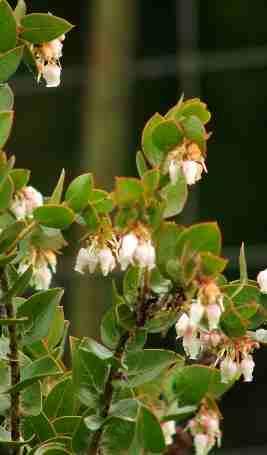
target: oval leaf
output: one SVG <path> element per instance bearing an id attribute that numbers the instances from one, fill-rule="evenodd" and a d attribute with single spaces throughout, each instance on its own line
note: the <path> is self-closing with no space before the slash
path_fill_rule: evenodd
<path id="1" fill-rule="evenodd" d="M 21 61 L 23 54 L 23 46 L 22 46 L 12 49 L 5 53 L 0 55 L 0 82 L 4 82 L 8 80 L 16 71 Z"/>
<path id="2" fill-rule="evenodd" d="M 50 14 L 36 13 L 31 13 L 33 14 L 26 15 L 21 21 L 22 30 L 21 35 L 22 38 L 32 43 L 36 43 L 36 44 L 50 41 L 59 37 L 70 30 L 73 26 L 67 21 L 61 18 L 54 16 Z"/>
<path id="3" fill-rule="evenodd" d="M 5 112 L 0 112 L 0 150 L 4 146 L 10 134 L 13 121 L 14 112 L 12 111 L 3 111 Z"/>
<path id="4" fill-rule="evenodd" d="M 88 203 L 89 196 L 93 185 L 93 181 L 92 174 L 88 173 L 80 176 L 73 180 L 69 186 L 66 192 L 65 199 L 67 203 L 75 212 L 79 212 L 85 208 Z"/>
<path id="5" fill-rule="evenodd" d="M 6 0 L 0 0 L 0 52 L 4 52 L 15 47 L 16 43 L 16 21 L 11 8 Z"/>
<path id="6" fill-rule="evenodd" d="M 34 212 L 34 219 L 43 225 L 49 227 L 59 229 L 64 229 L 71 225 L 74 220 L 75 216 L 74 212 L 70 208 L 59 205 L 48 204 L 37 208 Z"/>

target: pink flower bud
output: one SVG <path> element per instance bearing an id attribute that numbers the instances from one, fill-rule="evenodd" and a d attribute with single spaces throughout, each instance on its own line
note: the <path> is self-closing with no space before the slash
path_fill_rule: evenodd
<path id="1" fill-rule="evenodd" d="M 236 363 L 231 358 L 227 357 L 220 363 L 221 378 L 221 382 L 223 383 L 227 383 L 233 380 L 237 374 L 238 372 L 238 367 Z"/>
<path id="2" fill-rule="evenodd" d="M 253 360 L 252 356 L 248 355 L 241 361 L 240 366 L 240 370 L 241 374 L 243 374 L 245 383 L 246 382 L 251 382 L 253 379 L 253 371 L 255 366 L 255 362 Z"/>
<path id="3" fill-rule="evenodd" d="M 190 160 L 187 160 L 182 162 L 182 167 L 185 178 L 188 185 L 190 185 L 194 184 L 199 180 L 201 179 L 201 175 L 203 170 L 203 167 L 198 163 L 194 161 Z"/>
<path id="4" fill-rule="evenodd" d="M 259 285 L 260 289 L 262 293 L 267 293 L 267 269 L 263 269 L 257 276 L 257 281 Z"/>
<path id="5" fill-rule="evenodd" d="M 46 82 L 46 86 L 50 88 L 53 87 L 58 87 L 60 84 L 61 72 L 61 68 L 56 64 L 49 63 L 44 66 L 43 70 L 42 75 Z"/>
<path id="6" fill-rule="evenodd" d="M 217 329 L 221 314 L 221 309 L 219 305 L 215 303 L 214 303 L 206 306 L 206 314 L 208 321 L 210 330 Z"/>

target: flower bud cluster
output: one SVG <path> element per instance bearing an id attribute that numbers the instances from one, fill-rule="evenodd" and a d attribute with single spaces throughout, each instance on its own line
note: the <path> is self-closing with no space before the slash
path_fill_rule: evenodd
<path id="1" fill-rule="evenodd" d="M 220 447 L 221 441 L 221 432 L 219 426 L 219 418 L 218 413 L 210 409 L 205 406 L 202 406 L 196 416 L 188 422 L 188 427 L 193 437 L 196 455 L 206 455 L 214 446 L 216 443 Z"/>
<path id="2" fill-rule="evenodd" d="M 233 339 L 230 339 L 226 337 L 224 342 L 221 346 L 221 350 L 218 355 L 218 359 L 220 362 L 221 380 L 223 383 L 227 383 L 237 378 L 238 376 L 243 375 L 244 381 L 247 382 L 251 382 L 253 379 L 253 374 L 255 363 L 251 354 L 255 348 L 259 348 L 259 343 L 254 339 L 256 338 L 250 336 L 250 332 L 248 332 L 246 336 Z"/>
<path id="3" fill-rule="evenodd" d="M 47 290 L 50 286 L 52 280 L 53 274 L 56 273 L 57 260 L 56 255 L 52 250 L 39 250 L 32 248 L 29 253 L 25 256 L 19 264 L 18 269 L 18 273 L 23 274 L 31 265 L 33 268 L 33 273 L 30 284 L 33 287 L 37 290 Z"/>
<path id="4" fill-rule="evenodd" d="M 63 42 L 65 38 L 65 35 L 62 35 L 61 37 L 34 47 L 33 50 L 36 59 L 39 72 L 38 78 L 40 79 L 42 76 L 46 83 L 46 87 L 56 87 L 60 85 L 61 75 L 61 70 L 60 59 L 62 55 Z"/>
<path id="5" fill-rule="evenodd" d="M 34 188 L 30 186 L 25 186 L 20 190 L 16 193 L 11 204 L 10 209 L 15 216 L 18 220 L 22 220 L 26 218 L 31 217 L 34 209 L 42 205 L 43 205 L 43 195 Z"/>
<path id="6" fill-rule="evenodd" d="M 189 142 L 186 140 L 184 144 L 171 151 L 168 156 L 166 162 L 167 170 L 169 174 L 170 180 L 172 184 L 176 184 L 179 174 L 180 170 L 181 170 L 185 178 L 188 185 L 192 185 L 201 179 L 202 174 L 203 170 L 207 172 L 205 161 L 202 153 L 198 145 L 194 142 Z"/>
<path id="7" fill-rule="evenodd" d="M 141 237 L 134 232 L 129 232 L 121 237 L 119 240 L 114 236 L 109 240 L 106 241 L 100 240 L 98 236 L 94 237 L 86 248 L 81 248 L 78 254 L 75 267 L 75 271 L 83 274 L 87 270 L 91 273 L 95 272 L 98 266 L 104 276 L 113 271 L 118 263 L 123 271 L 126 270 L 129 265 L 137 265 L 141 267 L 150 270 L 155 267 L 156 259 L 155 249 L 150 238 L 148 235 Z"/>
<path id="8" fill-rule="evenodd" d="M 188 314 L 184 312 L 180 317 L 176 324 L 177 339 L 183 337 L 183 346 L 186 353 L 191 359 L 196 359 L 205 345 L 204 333 L 207 335 L 211 336 L 214 344 L 219 343 L 218 333 L 214 332 L 218 328 L 221 315 L 224 310 L 223 303 L 223 298 L 217 285 L 212 281 L 201 286 L 197 298 L 192 300 L 188 312 Z"/>

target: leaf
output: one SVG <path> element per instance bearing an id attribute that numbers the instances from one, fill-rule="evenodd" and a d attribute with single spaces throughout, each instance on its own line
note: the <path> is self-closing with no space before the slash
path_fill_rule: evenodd
<path id="1" fill-rule="evenodd" d="M 97 357 L 102 360 L 104 360 L 111 359 L 113 356 L 113 352 L 108 349 L 104 346 L 93 339 L 88 337 L 83 339 L 82 340 L 81 346 L 86 348 L 87 350 L 91 352 Z"/>
<path id="2" fill-rule="evenodd" d="M 71 377 L 68 377 L 56 384 L 49 393 L 44 406 L 44 411 L 49 419 L 54 419 L 58 417 L 67 416 L 71 416 L 74 414 L 76 405 L 76 398 L 74 393 L 74 389 Z"/>
<path id="3" fill-rule="evenodd" d="M 129 205 L 139 202 L 143 194 L 143 188 L 140 180 L 135 178 L 131 178 L 117 177 L 116 180 L 115 197 L 116 201 L 120 206 Z"/>
<path id="4" fill-rule="evenodd" d="M 60 342 L 61 341 L 64 334 L 65 328 L 64 312 L 63 307 L 57 306 L 56 309 L 55 315 L 52 322 L 47 338 L 47 345 L 49 349 L 53 350 Z"/>
<path id="5" fill-rule="evenodd" d="M 9 111 L 13 109 L 14 101 L 14 96 L 12 91 L 8 84 L 2 84 L 4 85 L 0 85 L 0 111 Z"/>
<path id="6" fill-rule="evenodd" d="M 30 265 L 22 275 L 18 277 L 11 289 L 9 289 L 6 298 L 12 298 L 23 294 L 28 287 L 31 280 L 33 273 L 33 269 Z"/>
<path id="7" fill-rule="evenodd" d="M 131 305 L 137 304 L 136 303 L 140 290 L 142 276 L 142 272 L 140 268 L 136 266 L 132 266 L 127 268 L 127 270 L 124 275 L 123 282 L 123 294 L 126 301 L 127 302 Z"/>
<path id="8" fill-rule="evenodd" d="M 142 177 L 149 169 L 147 165 L 143 154 L 142 151 L 138 151 L 136 155 L 136 164 L 139 176 Z"/>
<path id="9" fill-rule="evenodd" d="M 1 233 L 0 236 L 0 253 L 3 253 L 9 249 L 10 249 L 10 247 L 14 245 L 15 247 L 15 243 L 21 233 L 24 229 L 26 225 L 25 222 L 21 221 L 17 221 L 12 224 L 4 229 Z"/>
<path id="10" fill-rule="evenodd" d="M 63 168 L 62 170 L 56 186 L 50 198 L 49 199 L 49 204 L 60 204 L 62 196 L 64 186 L 65 176 L 65 171 Z"/>
<path id="11" fill-rule="evenodd" d="M 23 342 L 26 344 L 30 344 L 49 335 L 50 328 L 56 314 L 56 309 L 62 297 L 63 293 L 62 289 L 57 288 L 36 293 L 19 306 L 17 313 L 17 317 L 27 317 L 28 319 L 24 329 L 25 333 L 23 337 Z"/>
<path id="12" fill-rule="evenodd" d="M 101 328 L 100 326 L 101 334 L 101 338 L 104 344 L 110 348 L 111 349 L 115 349 L 117 346 L 119 342 L 123 332 L 122 328 L 118 326 L 116 319 L 114 310 L 113 309 L 109 309 L 104 315 L 101 322 Z"/>
<path id="13" fill-rule="evenodd" d="M 30 171 L 27 169 L 20 169 L 16 168 L 18 169 L 12 169 L 10 172 L 10 176 L 13 182 L 15 190 L 16 191 L 20 190 L 22 188 L 27 185 L 28 182 L 30 177 Z"/>
<path id="14" fill-rule="evenodd" d="M 114 204 L 108 192 L 101 190 L 95 189 L 90 192 L 89 198 L 89 202 L 98 214 L 106 214 L 113 210 Z"/>
<path id="15" fill-rule="evenodd" d="M 245 284 L 249 281 L 248 280 L 247 266 L 245 252 L 244 243 L 242 243 L 240 250 L 239 260 L 240 274 L 240 281 Z"/>
<path id="16" fill-rule="evenodd" d="M 47 441 L 47 440 L 56 436 L 55 430 L 50 422 L 42 411 L 38 416 L 33 416 L 24 418 L 22 422 L 22 432 L 24 438 L 31 438 L 34 434 L 38 438 L 39 442 Z"/>
<path id="17" fill-rule="evenodd" d="M 123 419 L 130 420 L 134 421 L 136 419 L 138 410 L 139 408 L 139 402 L 135 399 L 123 399 L 111 404 L 110 410 L 109 412 L 109 416 L 116 417 Z"/>
<path id="18" fill-rule="evenodd" d="M 206 134 L 205 129 L 201 121 L 197 116 L 193 115 L 189 117 L 187 117 L 181 122 L 184 129 L 185 134 L 186 138 L 191 140 L 195 142 L 200 148 L 201 150 L 205 151 L 206 144 L 206 140 L 205 138 Z"/>
<path id="19" fill-rule="evenodd" d="M 188 195 L 188 187 L 183 173 L 179 169 L 177 181 L 175 184 L 169 183 L 161 189 L 160 193 L 161 197 L 165 203 L 165 209 L 163 215 L 164 219 L 178 215 L 183 209 L 185 205 Z"/>
<path id="20" fill-rule="evenodd" d="M 120 326 L 127 330 L 132 330 L 135 328 L 136 324 L 136 315 L 130 307 L 129 305 L 125 304 L 120 304 L 122 305 L 117 305 L 115 310 L 116 312 L 117 319 L 119 326 Z"/>
<path id="21" fill-rule="evenodd" d="M 135 428 L 135 423 L 124 419 L 120 419 L 116 417 L 112 417 L 105 426 L 102 435 L 101 441 L 101 445 L 104 449 L 104 453 L 112 454 L 123 455 L 131 445 L 132 440 L 134 436 Z"/>
<path id="22" fill-rule="evenodd" d="M 14 11 L 14 15 L 17 22 L 19 24 L 21 20 L 26 14 L 27 9 L 26 4 L 24 0 L 18 0 L 16 7 Z"/>
<path id="23" fill-rule="evenodd" d="M 0 185 L 0 210 L 4 210 L 8 208 L 10 205 L 14 190 L 14 185 L 12 180 L 9 175 Z M 0 114 L 1 116 L 1 112 Z"/>
<path id="24" fill-rule="evenodd" d="M 194 98 L 186 101 L 181 104 L 179 103 L 170 110 L 167 114 L 167 118 L 173 118 L 177 121 L 180 121 L 184 117 L 188 117 L 193 115 L 199 118 L 200 121 L 204 124 L 208 123 L 211 117 L 211 115 L 207 108 L 206 104 L 202 102 L 198 98 Z"/>
<path id="25" fill-rule="evenodd" d="M 9 388 L 6 393 L 14 392 L 18 392 L 24 389 L 30 385 L 38 381 L 47 377 L 54 376 L 58 376 L 62 374 L 62 370 L 58 364 L 52 356 L 47 355 L 41 358 L 30 363 L 21 369 L 21 380 L 15 385 Z"/>
<path id="26" fill-rule="evenodd" d="M 34 54 L 31 47 L 30 43 L 24 40 L 21 40 L 24 46 L 23 61 L 23 63 L 27 66 L 28 70 L 32 73 L 34 77 L 38 80 L 39 69 L 38 68 L 38 63 Z"/>
<path id="27" fill-rule="evenodd" d="M 165 441 L 163 433 L 160 424 L 158 420 L 152 412 L 146 407 L 142 406 L 139 412 L 138 420 L 137 429 L 138 438 L 142 446 L 145 450 L 149 450 L 150 452 L 160 454 L 165 448 Z"/>
<path id="28" fill-rule="evenodd" d="M 227 264 L 228 260 L 225 259 L 221 257 L 215 255 L 209 252 L 202 252 L 201 254 L 200 252 L 201 262 L 201 273 L 205 276 L 214 277 L 214 278 L 222 272 L 225 268 Z"/>
<path id="29" fill-rule="evenodd" d="M 180 235 L 179 240 L 177 246 L 177 252 L 180 256 L 183 252 L 185 247 L 189 248 L 195 252 L 209 252 L 219 256 L 221 249 L 221 234 L 219 229 L 217 223 L 201 223 L 193 225 L 183 231 Z"/>
<path id="30" fill-rule="evenodd" d="M 93 181 L 92 174 L 88 173 L 89 174 L 84 174 L 76 178 L 72 181 L 67 189 L 65 196 L 65 199 L 68 205 L 72 209 L 76 212 L 82 211 L 86 206 L 88 204 L 89 196 L 93 186 Z"/>
<path id="31" fill-rule="evenodd" d="M 34 416 L 39 415 L 42 409 L 42 397 L 40 381 L 38 381 L 23 389 L 21 394 L 20 395 L 20 410 L 22 415 L 25 416 Z"/>
<path id="32" fill-rule="evenodd" d="M 24 49 L 23 46 L 19 46 L 6 52 L 2 54 L 0 54 L 0 82 L 4 82 L 6 81 L 16 72 L 19 65 L 22 59 Z M 0 9 L 1 7 L 1 2 L 0 4 Z"/>
<path id="33" fill-rule="evenodd" d="M 147 122 L 144 128 L 142 135 L 142 146 L 144 154 L 148 161 L 152 166 L 160 165 L 165 157 L 165 153 L 158 148 L 153 142 L 152 138 L 152 134 L 155 127 L 164 121 L 164 117 L 157 113 Z"/>
<path id="34" fill-rule="evenodd" d="M 3 428 L 4 427 L 0 427 L 0 446 L 4 446 L 5 448 L 10 447 L 14 447 L 14 448 L 18 447 L 22 447 L 24 445 L 28 445 L 32 440 L 32 438 L 31 438 L 26 441 L 12 441 L 11 438 L 11 433 Z"/>
<path id="35" fill-rule="evenodd" d="M 6 0 L 1 0 L 0 3 L 0 52 L 4 52 L 15 47 L 16 43 L 16 21 L 11 8 Z"/>
<path id="36" fill-rule="evenodd" d="M 36 13 L 31 13 L 33 14 L 26 15 L 21 21 L 22 30 L 21 35 L 22 38 L 32 43 L 37 44 L 53 40 L 70 31 L 73 26 L 70 23 L 63 19 L 50 14 Z"/>
<path id="37" fill-rule="evenodd" d="M 160 178 L 160 173 L 158 169 L 154 168 L 154 169 L 149 170 L 143 174 L 142 180 L 146 196 L 151 196 L 157 189 L 159 184 Z"/>
<path id="38" fill-rule="evenodd" d="M 177 321 L 177 311 L 163 309 L 165 310 L 159 311 L 153 315 L 153 317 L 146 322 L 145 327 L 149 333 L 160 333 L 164 332 L 166 333 L 169 328 Z"/>
<path id="39" fill-rule="evenodd" d="M 163 371 L 172 365 L 183 362 L 182 358 L 178 355 L 172 351 L 157 349 L 146 349 L 142 351 L 133 352 L 129 352 L 125 355 L 123 359 L 123 363 L 127 371 L 128 379 L 130 387 L 135 387 L 150 381 L 154 379 Z"/>
<path id="40" fill-rule="evenodd" d="M 105 418 L 98 415 L 90 415 L 84 419 L 85 424 L 89 430 L 94 431 L 96 431 L 100 429 L 104 423 L 105 422 Z"/>
<path id="41" fill-rule="evenodd" d="M 100 220 L 96 211 L 95 208 L 90 205 L 83 211 L 82 216 L 82 217 L 89 231 L 94 232 L 97 230 L 100 224 Z"/>
<path id="42" fill-rule="evenodd" d="M 153 241 L 155 242 L 157 257 L 157 264 L 160 270 L 163 275 L 168 275 L 167 268 L 168 262 L 172 259 L 176 260 L 178 253 L 178 247 L 180 239 L 181 232 L 183 232 L 183 228 L 171 222 L 163 222 L 160 227 L 155 233 L 153 237 Z"/>
<path id="43" fill-rule="evenodd" d="M 177 125 L 173 120 L 165 120 L 155 126 L 152 132 L 152 141 L 155 146 L 165 154 L 173 149 L 177 146 L 181 144 L 183 140 L 183 132 Z"/>
<path id="44" fill-rule="evenodd" d="M 36 221 L 45 226 L 58 229 L 65 229 L 73 223 L 75 216 L 74 212 L 70 208 L 59 205 L 52 204 L 48 204 L 37 208 L 34 210 L 33 214 Z"/>
<path id="45" fill-rule="evenodd" d="M 31 236 L 31 243 L 37 247 L 45 250 L 50 249 L 56 251 L 60 250 L 67 245 L 67 243 L 64 238 L 60 230 L 52 228 L 45 227 L 40 225 L 35 227 L 35 229 Z"/>
<path id="46" fill-rule="evenodd" d="M 172 384 L 173 390 L 181 405 L 194 405 L 199 403 L 207 394 L 213 398 L 217 399 L 228 390 L 234 384 L 231 382 L 226 384 L 221 382 L 221 378 L 220 371 L 216 368 L 199 365 L 191 365 L 177 370 L 175 377 Z"/>
<path id="47" fill-rule="evenodd" d="M 0 149 L 2 149 L 7 141 L 11 131 L 13 120 L 14 112 L 12 111 L 2 111 L 4 112 L 0 112 Z"/>
<path id="48" fill-rule="evenodd" d="M 33 451 L 29 452 L 29 455 L 71 455 L 71 452 L 70 452 L 63 447 L 61 443 L 57 443 L 57 439 L 56 437 L 55 441 L 46 443 L 34 448 Z"/>

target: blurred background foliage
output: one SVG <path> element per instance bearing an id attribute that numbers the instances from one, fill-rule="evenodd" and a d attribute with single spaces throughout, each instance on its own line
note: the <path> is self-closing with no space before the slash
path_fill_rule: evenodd
<path id="1" fill-rule="evenodd" d="M 265 149 L 266 136 L 267 62 L 267 1 L 231 0 L 218 1 L 210 0 L 169 0 L 162 2 L 135 0 L 80 0 L 73 2 L 54 0 L 33 1 L 27 0 L 30 11 L 50 11 L 71 21 L 77 26 L 64 42 L 63 79 L 61 87 L 56 90 L 38 86 L 23 68 L 10 83 L 16 94 L 16 118 L 12 138 L 8 144 L 8 150 L 16 154 L 18 167 L 29 167 L 32 171 L 32 184 L 48 195 L 56 182 L 62 167 L 66 168 L 67 178 L 72 178 L 81 171 L 94 171 L 98 185 L 111 189 L 114 175 L 135 175 L 135 154 L 140 142 L 140 135 L 144 124 L 155 111 L 166 112 L 184 91 L 186 98 L 196 96 L 206 101 L 214 116 L 209 129 L 213 131 L 208 150 L 208 174 L 198 186 L 192 188 L 188 207 L 181 221 L 186 223 L 217 219 L 222 230 L 226 254 L 232 261 L 227 275 L 234 278 L 237 268 L 238 249 L 243 239 L 247 245 L 248 262 L 253 276 L 267 264 L 267 221 L 265 213 L 266 176 L 267 159 Z M 224 432 L 224 444 L 227 448 L 267 443 L 265 418 L 267 407 L 266 384 L 267 380 L 266 357 L 264 350 L 258 354 L 255 383 L 239 385 L 225 397 L 222 408 L 225 417 Z M 65 258 L 61 260 L 58 284 L 66 288 L 65 304 L 67 315 L 72 320 L 72 333 L 98 336 L 98 322 L 109 297 L 110 283 L 99 277 L 86 277 L 74 276 L 73 267 L 74 260 L 73 251 L 77 251 L 77 233 L 73 232 L 68 236 L 70 245 Z"/>

